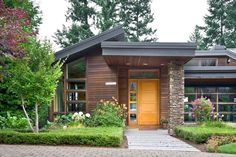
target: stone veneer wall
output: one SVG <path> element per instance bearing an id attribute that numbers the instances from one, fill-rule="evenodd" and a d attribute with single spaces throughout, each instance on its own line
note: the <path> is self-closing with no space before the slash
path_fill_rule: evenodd
<path id="1" fill-rule="evenodd" d="M 174 135 L 174 129 L 176 126 L 184 123 L 184 76 L 183 63 L 174 61 L 173 61 L 169 63 L 168 67 L 168 71 L 169 89 L 169 119 L 168 132 L 170 135 Z"/>

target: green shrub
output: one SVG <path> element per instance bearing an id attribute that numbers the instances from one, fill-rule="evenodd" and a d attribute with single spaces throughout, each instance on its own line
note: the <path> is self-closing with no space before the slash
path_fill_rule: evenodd
<path id="1" fill-rule="evenodd" d="M 14 116 L 11 116 L 10 113 L 7 113 L 7 117 L 4 117 L 0 116 L 0 129 L 8 128 L 15 129 L 26 129 L 28 125 L 26 118 Z"/>
<path id="2" fill-rule="evenodd" d="M 219 147 L 218 152 L 223 153 L 225 153 L 236 154 L 236 143 L 232 143 L 224 145 L 223 145 Z"/>
<path id="3" fill-rule="evenodd" d="M 186 126 L 178 126 L 175 128 L 175 132 L 177 136 L 196 143 L 206 143 L 209 137 L 213 136 L 214 135 L 218 135 L 227 136 L 236 135 L 236 128 L 230 127 L 230 126 L 223 128 L 213 127 L 195 126 L 190 126 L 192 127 Z"/>
<path id="4" fill-rule="evenodd" d="M 73 121 L 72 118 L 73 114 L 69 113 L 71 114 L 63 115 L 59 115 L 55 117 L 54 122 L 59 124 L 64 125 L 68 123 Z"/>
<path id="5" fill-rule="evenodd" d="M 225 123 L 221 121 L 206 121 L 198 123 L 199 126 L 204 127 L 210 127 L 225 128 L 230 128 L 230 126 L 229 126 Z"/>
<path id="6" fill-rule="evenodd" d="M 101 126 L 106 127 L 116 126 L 117 127 L 123 127 L 125 123 L 126 115 L 126 111 L 125 113 L 126 108 L 125 105 L 121 104 L 118 104 L 117 100 L 114 97 L 112 100 L 108 101 L 101 100 L 96 106 L 96 107 L 92 114 L 92 117 L 86 121 L 85 120 L 85 125 L 95 127 Z"/>
<path id="7" fill-rule="evenodd" d="M 37 144 L 58 145 L 64 144 L 75 145 L 81 145 L 102 146 L 119 146 L 123 141 L 123 129 L 121 128 L 87 128 L 75 129 L 71 128 L 73 129 L 60 129 L 52 131 L 39 133 L 38 134 L 30 133 L 25 133 L 13 131 L 5 130 L 7 131 L 0 131 L 0 143 L 9 144 Z"/>

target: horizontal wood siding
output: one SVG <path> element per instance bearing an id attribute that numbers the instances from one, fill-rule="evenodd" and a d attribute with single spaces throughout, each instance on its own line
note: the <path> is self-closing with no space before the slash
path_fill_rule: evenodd
<path id="1" fill-rule="evenodd" d="M 118 85 L 105 85 L 106 82 L 117 82 L 117 68 L 112 68 L 107 65 L 102 55 L 100 54 L 92 54 L 88 56 L 87 57 L 87 112 L 91 112 L 95 107 L 98 101 L 102 99 L 111 99 L 113 96 L 117 98 L 118 97 L 117 86 Z"/>
<path id="2" fill-rule="evenodd" d="M 162 69 L 161 67 L 161 71 L 160 88 L 160 93 L 161 91 L 160 96 L 161 96 L 160 103 L 160 109 L 161 119 L 168 119 L 169 106 L 168 105 L 169 100 L 168 83 L 168 69 L 167 67 L 163 67 Z"/>
<path id="3" fill-rule="evenodd" d="M 235 60 L 231 58 L 230 59 L 230 63 L 227 63 L 227 59 L 229 58 L 223 57 L 219 57 L 218 60 L 218 66 L 236 66 L 236 60 Z"/>

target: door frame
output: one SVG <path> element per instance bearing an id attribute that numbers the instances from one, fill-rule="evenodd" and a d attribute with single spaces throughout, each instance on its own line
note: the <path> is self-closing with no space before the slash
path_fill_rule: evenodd
<path id="1" fill-rule="evenodd" d="M 158 104 L 157 108 L 158 120 L 158 124 L 156 125 L 160 125 L 160 116 L 161 118 L 160 111 L 160 94 L 161 96 L 160 91 L 160 78 L 149 78 L 151 79 L 146 78 L 132 79 L 128 78 L 128 106 L 127 104 L 128 108 L 128 116 L 127 121 L 128 119 L 128 125 L 129 127 L 133 127 L 137 128 L 141 126 L 138 124 L 139 105 L 139 87 L 138 89 L 139 80 L 145 80 L 149 81 L 147 80 L 153 81 L 153 80 L 157 81 L 157 106 Z M 132 82 L 136 82 L 137 87 L 136 96 L 136 111 L 134 112 L 130 111 L 130 83 Z M 136 113 L 136 122 L 132 122 L 130 119 L 130 114 L 133 114 L 131 113 Z M 143 71 L 145 71 L 144 69 Z M 147 126 L 149 126 L 148 124 Z"/>

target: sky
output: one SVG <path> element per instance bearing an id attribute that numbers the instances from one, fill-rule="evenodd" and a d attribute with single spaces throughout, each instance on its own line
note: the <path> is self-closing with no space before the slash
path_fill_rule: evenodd
<path id="1" fill-rule="evenodd" d="M 195 25 L 204 25 L 204 17 L 207 13 L 207 0 L 152 0 L 151 10 L 154 15 L 154 22 L 150 25 L 157 30 L 158 42 L 187 42 L 191 33 L 193 32 Z M 68 25 L 65 18 L 65 14 L 67 10 L 68 4 L 66 0 L 36 0 L 36 3 L 39 5 L 43 15 L 43 22 L 40 27 L 39 33 L 40 39 L 49 39 L 53 44 L 53 49 L 58 50 L 61 48 L 54 43 L 53 42 L 53 36 L 57 29 L 61 29 L 63 24 Z"/>

